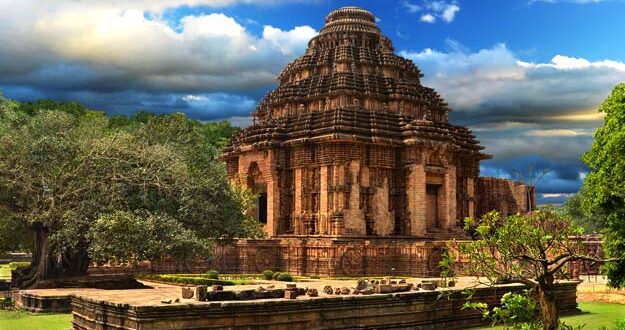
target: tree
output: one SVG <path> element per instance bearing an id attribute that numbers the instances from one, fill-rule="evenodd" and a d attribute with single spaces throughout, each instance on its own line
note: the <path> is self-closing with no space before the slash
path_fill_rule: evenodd
<path id="1" fill-rule="evenodd" d="M 582 202 L 585 213 L 591 215 L 604 213 L 607 217 L 604 233 L 603 246 L 607 256 L 616 260 L 603 265 L 609 279 L 609 285 L 616 287 L 625 287 L 625 184 L 625 123 L 625 84 L 617 85 L 610 95 L 599 108 L 599 112 L 605 114 L 604 125 L 595 132 L 592 148 L 582 156 L 582 160 L 592 169 L 585 180 L 583 189 L 587 192 L 586 197 Z"/>
<path id="2" fill-rule="evenodd" d="M 2 106 L 0 114 L 0 207 L 9 213 L 35 235 L 32 265 L 21 272 L 16 282 L 23 287 L 35 286 L 42 280 L 85 274 L 91 261 L 130 261 L 170 254 L 183 258 L 208 257 L 210 243 L 255 234 L 260 225 L 245 218 L 247 195 L 231 188 L 227 180 L 224 165 L 217 160 L 217 149 L 206 137 L 204 124 L 187 119 L 183 114 L 152 116 L 140 119 L 133 116 L 125 121 L 114 121 L 102 113 L 89 110 L 79 105 L 38 102 L 49 108 L 39 109 L 30 105 Z"/>
<path id="3" fill-rule="evenodd" d="M 589 214 L 585 212 L 582 206 L 582 202 L 587 198 L 585 190 L 583 187 L 580 191 L 567 199 L 565 203 L 559 208 L 559 211 L 562 216 L 571 220 L 574 225 L 582 227 L 585 234 L 600 233 L 605 228 L 607 220 L 607 216 L 603 210 L 599 209 Z"/>
<path id="4" fill-rule="evenodd" d="M 489 212 L 477 221 L 466 219 L 465 230 L 476 232 L 477 238 L 471 241 L 452 241 L 451 246 L 456 249 L 466 263 L 461 271 L 464 275 L 487 279 L 479 283 L 490 285 L 503 282 L 524 284 L 530 289 L 539 305 L 543 329 L 550 330 L 556 329 L 558 325 L 558 317 L 554 289 L 556 278 L 564 275 L 564 268 L 570 262 L 579 260 L 602 261 L 586 255 L 582 241 L 572 238 L 582 233 L 582 229 L 571 225 L 570 221 L 549 210 L 539 210 L 525 215 L 512 215 L 504 218 L 496 211 Z"/>

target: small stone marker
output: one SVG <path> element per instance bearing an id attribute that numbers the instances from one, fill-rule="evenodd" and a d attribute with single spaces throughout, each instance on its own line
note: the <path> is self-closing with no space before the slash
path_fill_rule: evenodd
<path id="1" fill-rule="evenodd" d="M 333 293 L 333 289 L 330 285 L 326 285 L 325 287 L 324 285 L 323 292 L 327 294 L 331 294 Z"/>
<path id="2" fill-rule="evenodd" d="M 341 294 L 346 295 L 350 294 L 350 292 L 351 292 L 349 288 L 345 287 L 341 287 L 340 292 Z"/>
<path id="3" fill-rule="evenodd" d="M 191 288 L 187 287 L 182 287 L 181 290 L 182 298 L 185 299 L 189 299 L 193 298 L 194 294 L 193 290 Z"/>
<path id="4" fill-rule="evenodd" d="M 390 284 L 379 284 L 375 286 L 375 293 L 392 293 L 393 291 L 392 285 Z"/>
<path id="5" fill-rule="evenodd" d="M 195 294 L 196 300 L 201 301 L 206 301 L 207 295 L 207 287 L 203 285 L 202 285 L 195 287 Z"/>
<path id="6" fill-rule="evenodd" d="M 367 281 L 362 279 L 358 280 L 358 281 L 355 289 L 359 291 L 363 290 L 367 288 Z"/>
<path id="7" fill-rule="evenodd" d="M 337 288 L 334 288 L 334 293 L 335 295 L 339 295 L 341 292 L 340 288 L 339 287 L 335 287 Z"/>
<path id="8" fill-rule="evenodd" d="M 318 290 L 313 288 L 311 288 L 306 291 L 306 295 L 308 295 L 310 297 L 318 297 Z"/>
<path id="9" fill-rule="evenodd" d="M 284 298 L 287 299 L 296 299 L 297 297 L 297 291 L 293 290 L 285 290 L 284 293 Z"/>
<path id="10" fill-rule="evenodd" d="M 166 304 L 171 304 L 172 300 L 170 299 L 166 300 L 161 300 L 161 303 Z"/>

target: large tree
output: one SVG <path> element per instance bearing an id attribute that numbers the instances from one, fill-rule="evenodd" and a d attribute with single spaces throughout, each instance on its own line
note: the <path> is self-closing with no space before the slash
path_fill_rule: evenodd
<path id="1" fill-rule="evenodd" d="M 458 251 L 465 264 L 460 273 L 467 276 L 475 276 L 483 284 L 492 285 L 503 282 L 523 284 L 530 288 L 534 298 L 540 306 L 541 322 L 544 329 L 549 330 L 557 329 L 558 323 L 558 315 L 556 306 L 555 287 L 557 277 L 564 276 L 565 266 L 571 262 L 580 260 L 601 261 L 586 255 L 582 241 L 574 238 L 582 233 L 582 229 L 571 225 L 570 221 L 549 210 L 539 210 L 525 215 L 512 215 L 505 218 L 495 211 L 486 214 L 479 220 L 466 219 L 465 229 L 473 233 L 475 239 L 471 241 L 452 241 L 452 249 Z M 441 265 L 453 265 L 449 261 Z"/>
<path id="2" fill-rule="evenodd" d="M 608 256 L 618 260 L 604 264 L 609 280 L 609 284 L 615 287 L 625 287 L 625 84 L 617 85 L 610 95 L 599 108 L 599 112 L 605 114 L 604 125 L 595 132 L 593 145 L 591 149 L 581 157 L 591 169 L 584 183 L 585 198 L 583 199 L 582 204 L 587 214 L 607 214 L 604 233 L 604 249 Z"/>
<path id="3" fill-rule="evenodd" d="M 128 261 L 157 258 L 166 253 L 182 258 L 207 257 L 211 242 L 256 234 L 259 227 L 245 215 L 248 194 L 231 188 L 227 181 L 223 164 L 217 160 L 217 150 L 209 138 L 206 124 L 190 120 L 181 114 L 155 116 L 147 114 L 124 119 L 112 119 L 100 112 L 91 111 L 76 103 L 39 102 L 21 105 L 3 100 L 0 106 L 0 207 L 34 233 L 34 248 L 31 266 L 23 271 L 17 282 L 23 287 L 30 287 L 42 280 L 85 274 L 91 261 Z"/>

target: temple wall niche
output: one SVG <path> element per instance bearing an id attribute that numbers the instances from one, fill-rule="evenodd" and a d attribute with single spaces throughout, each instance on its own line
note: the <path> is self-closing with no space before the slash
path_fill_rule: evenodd
<path id="1" fill-rule="evenodd" d="M 361 166 L 360 160 L 352 160 L 349 164 L 346 175 L 348 175 L 350 179 L 349 186 L 350 193 L 344 209 L 343 210 L 344 217 L 345 235 L 348 236 L 362 236 L 366 235 L 366 228 L 365 215 L 363 211 L 360 207 L 360 179 L 359 181 Z"/>
<path id="2" fill-rule="evenodd" d="M 389 210 L 389 190 L 388 179 L 385 178 L 381 186 L 379 187 L 374 187 L 374 192 L 372 200 L 372 207 L 375 233 L 380 236 L 388 236 L 394 233 L 395 221 L 395 213 Z"/>

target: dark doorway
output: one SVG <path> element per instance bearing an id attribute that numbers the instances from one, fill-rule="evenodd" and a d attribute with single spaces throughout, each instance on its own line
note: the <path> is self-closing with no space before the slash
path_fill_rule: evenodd
<path id="1" fill-rule="evenodd" d="M 258 221 L 264 224 L 268 223 L 267 222 L 267 193 L 260 193 L 258 199 Z"/>
<path id="2" fill-rule="evenodd" d="M 426 225 L 427 229 L 433 229 L 438 228 L 438 198 L 440 186 L 436 185 L 429 185 L 429 183 L 426 187 Z"/>

